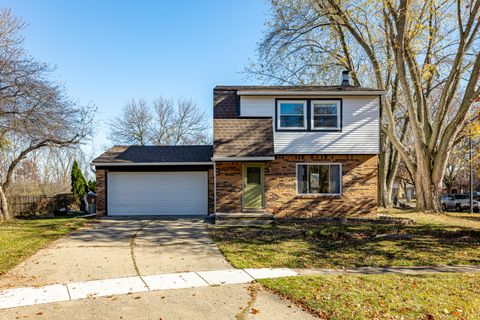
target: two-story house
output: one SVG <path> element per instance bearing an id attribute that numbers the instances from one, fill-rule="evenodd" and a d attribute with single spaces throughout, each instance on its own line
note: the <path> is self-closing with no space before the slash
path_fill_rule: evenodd
<path id="1" fill-rule="evenodd" d="M 241 214 L 247 212 L 259 212 L 280 217 L 302 217 L 360 215 L 374 212 L 377 204 L 377 177 L 380 140 L 380 115 L 382 91 L 351 86 L 344 82 L 341 86 L 220 86 L 214 88 L 213 124 L 214 146 L 117 146 L 109 150 L 93 161 L 97 175 L 97 211 L 112 215 L 174 215 Z"/>

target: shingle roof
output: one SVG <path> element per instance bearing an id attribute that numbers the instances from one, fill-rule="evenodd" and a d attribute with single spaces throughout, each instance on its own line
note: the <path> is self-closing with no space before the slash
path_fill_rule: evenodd
<path id="1" fill-rule="evenodd" d="M 236 157 L 269 157 L 274 156 L 273 131 L 273 123 L 271 118 L 254 118 L 240 119 L 214 119 L 214 151 L 213 158 Z"/>
<path id="2" fill-rule="evenodd" d="M 222 90 L 255 91 L 316 91 L 325 91 L 329 92 L 344 91 L 381 91 L 380 89 L 363 87 L 349 86 L 287 86 L 235 86 L 221 85 L 217 85 L 213 90 Z"/>
<path id="3" fill-rule="evenodd" d="M 117 146 L 113 147 L 92 161 L 94 164 L 109 163 L 123 163 L 127 164 L 138 163 L 173 163 L 182 162 L 186 164 L 190 163 L 211 162 L 212 152 L 212 145 L 187 145 L 183 146 Z"/>

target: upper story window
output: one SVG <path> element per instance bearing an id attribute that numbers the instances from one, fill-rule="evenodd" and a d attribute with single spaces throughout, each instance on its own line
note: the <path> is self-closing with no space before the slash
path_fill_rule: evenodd
<path id="1" fill-rule="evenodd" d="M 340 129 L 340 101 L 336 100 L 312 100 L 311 103 L 311 128 L 314 130 L 323 130 Z"/>
<path id="2" fill-rule="evenodd" d="M 307 116 L 306 107 L 306 101 L 299 100 L 289 101 L 279 101 L 277 106 L 278 110 L 277 111 L 278 115 L 277 119 L 278 123 L 278 128 L 283 129 L 306 129 L 306 120 Z"/>
<path id="3" fill-rule="evenodd" d="M 341 131 L 342 127 L 342 99 L 329 98 L 329 99 L 312 98 L 294 99 L 296 98 L 284 99 L 280 98 L 276 100 L 276 121 L 275 129 L 278 131 Z"/>

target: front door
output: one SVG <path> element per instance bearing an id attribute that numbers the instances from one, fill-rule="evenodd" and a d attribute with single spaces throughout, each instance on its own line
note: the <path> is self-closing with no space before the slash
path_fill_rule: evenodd
<path id="1" fill-rule="evenodd" d="M 244 208 L 251 209 L 260 209 L 264 207 L 264 168 L 263 164 L 244 164 Z"/>

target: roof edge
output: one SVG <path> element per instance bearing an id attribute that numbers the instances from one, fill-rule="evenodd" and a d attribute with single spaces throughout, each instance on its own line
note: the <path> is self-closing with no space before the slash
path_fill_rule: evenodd
<path id="1" fill-rule="evenodd" d="M 237 90 L 237 95 L 242 96 L 375 96 L 384 95 L 386 91 L 378 90 L 373 90 L 351 91 L 320 91 L 322 90 L 314 91 L 316 90 L 309 91 L 287 90 L 270 90 L 265 90 L 260 91 L 254 90 L 247 90 L 243 91 L 241 90 Z"/>
<path id="2" fill-rule="evenodd" d="M 96 162 L 94 161 L 90 163 L 92 164 L 90 165 L 98 167 L 99 166 L 160 166 L 181 165 L 213 165 L 213 162 L 190 162 L 186 161 L 182 162 L 122 162 Z"/>

